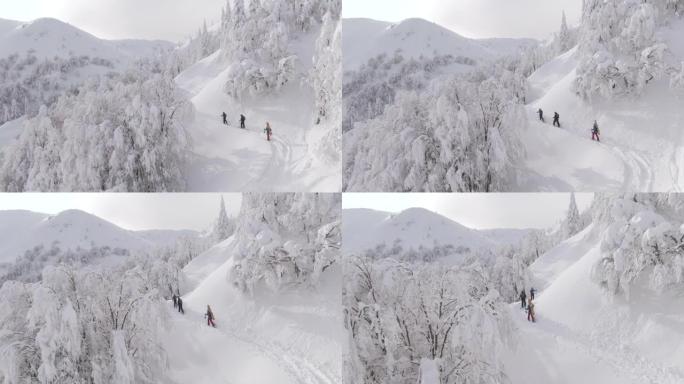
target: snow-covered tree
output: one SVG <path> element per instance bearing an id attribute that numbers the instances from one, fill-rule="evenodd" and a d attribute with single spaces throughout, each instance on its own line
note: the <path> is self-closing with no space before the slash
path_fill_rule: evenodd
<path id="1" fill-rule="evenodd" d="M 6 152 L 0 168 L 0 191 L 133 191 L 144 192 L 185 190 L 183 170 L 189 141 L 184 125 L 192 113 L 192 106 L 177 89 L 172 78 L 164 74 L 150 75 L 145 71 L 132 71 L 125 76 L 90 81 L 73 94 L 65 94 L 49 109 L 43 108 L 36 118 L 27 121 L 20 137 Z"/>
<path id="2" fill-rule="evenodd" d="M 353 257 L 348 261 L 343 297 L 345 308 L 345 324 L 351 341 L 350 358 L 346 371 L 346 382 L 381 383 L 387 382 L 413 384 L 419 381 L 421 360 L 427 359 L 435 362 L 440 383 L 500 383 L 506 380 L 498 351 L 509 337 L 510 323 L 504 306 L 495 290 L 488 287 L 487 279 L 479 267 L 451 268 L 438 264 L 400 263 L 390 259 L 373 261 L 366 258 Z"/>
<path id="3" fill-rule="evenodd" d="M 565 239 L 569 238 L 573 236 L 579 232 L 582 228 L 582 224 L 580 214 L 576 203 L 575 194 L 571 192 L 570 198 L 570 202 L 566 216 L 566 217 L 563 223 L 563 235 Z"/>
<path id="4" fill-rule="evenodd" d="M 658 29 L 674 17 L 679 17 L 679 1 L 671 2 L 656 0 L 647 0 L 643 1 L 623 0 L 606 1 L 598 0 L 584 0 L 582 20 L 579 36 L 579 50 L 581 58 L 577 71 L 575 90 L 581 97 L 590 98 L 595 96 L 610 97 L 641 94 L 648 84 L 667 75 L 671 70 L 665 59 L 668 47 L 657 33 Z"/>
<path id="5" fill-rule="evenodd" d="M 503 70 L 499 76 L 490 77 L 483 73 L 479 76 L 465 77 L 456 76 L 448 80 L 432 85 L 421 92 L 409 91 L 398 93 L 393 104 L 385 108 L 383 114 L 371 120 L 358 124 L 345 134 L 344 163 L 344 190 L 349 191 L 362 190 L 443 192 L 486 191 L 504 190 L 512 181 L 510 169 L 524 154 L 519 135 L 527 120 L 521 104 L 524 99 L 524 79 L 520 76 Z"/>
<path id="6" fill-rule="evenodd" d="M 561 26 L 557 41 L 558 47 L 558 52 L 563 53 L 567 51 L 574 46 L 573 36 L 569 28 L 568 28 L 566 16 L 565 12 L 563 10 L 562 17 Z"/>
<path id="7" fill-rule="evenodd" d="M 676 92 L 679 97 L 684 97 L 684 62 L 682 62 L 681 68 L 679 71 L 675 72 L 671 79 L 670 85 L 672 89 Z"/>
<path id="8" fill-rule="evenodd" d="M 295 40 L 315 27 L 322 27 L 318 41 L 325 51 L 332 42 L 331 36 L 340 19 L 341 0 L 313 1 L 278 1 L 268 0 L 247 2 L 247 8 L 242 0 L 237 0 L 232 5 L 228 2 L 224 11 L 219 40 L 223 56 L 227 58 L 231 64 L 224 90 L 236 99 L 276 92 L 291 84 L 315 78 L 320 70 L 322 63 L 309 74 L 300 72 L 301 62 L 310 58 L 301 58 L 291 51 L 290 42 Z M 324 56 L 327 61 L 328 53 L 317 50 L 317 55 Z M 333 69 L 325 68 L 325 74 Z M 332 24 L 332 29 L 324 24 Z"/>
<path id="9" fill-rule="evenodd" d="M 213 233 L 214 239 L 217 243 L 222 241 L 230 237 L 233 233 L 235 229 L 235 225 L 232 219 L 229 218 L 226 212 L 225 203 L 223 197 L 221 197 L 219 213 L 218 217 L 214 226 Z"/>
<path id="10" fill-rule="evenodd" d="M 672 289 L 680 289 L 684 281 L 684 201 L 679 194 L 641 194 L 617 196 L 603 194 L 597 197 L 592 207 L 595 226 L 602 230 L 601 250 L 603 257 L 596 264 L 592 272 L 592 279 L 613 294 L 623 294 L 629 297 L 632 287 L 641 284 L 639 280 L 647 282 L 649 287 L 656 292 Z"/>
<path id="11" fill-rule="evenodd" d="M 339 194 L 250 194 L 244 194 L 236 230 L 236 245 L 235 264 L 229 273 L 229 279 L 242 290 L 250 291 L 261 283 L 275 291 L 291 287 L 316 285 L 324 272 L 338 261 L 341 242 L 340 223 L 341 200 Z"/>
<path id="12" fill-rule="evenodd" d="M 0 378 L 9 383 L 33 382 L 38 383 L 68 382 L 73 383 L 100 383 L 119 382 L 152 383 L 164 380 L 166 363 L 160 333 L 166 314 L 165 305 L 148 282 L 142 269 L 123 270 L 110 268 L 106 273 L 75 269 L 65 266 L 46 268 L 39 284 L 5 283 L 0 290 L 0 328 L 13 331 L 0 333 L 0 353 L 3 357 L 0 366 Z"/>
<path id="13" fill-rule="evenodd" d="M 67 92 L 73 92 L 75 84 L 85 80 L 78 75 L 79 71 L 87 67 L 89 71 L 103 74 L 114 70 L 113 64 L 109 61 L 104 59 L 85 56 L 78 57 L 72 56 L 64 58 L 60 57 L 38 60 L 34 53 L 30 52 L 22 56 L 15 54 L 0 59 L 0 125 L 8 121 L 24 116 L 33 117 L 37 115 L 42 105 L 49 106 L 55 103 L 61 94 Z"/>

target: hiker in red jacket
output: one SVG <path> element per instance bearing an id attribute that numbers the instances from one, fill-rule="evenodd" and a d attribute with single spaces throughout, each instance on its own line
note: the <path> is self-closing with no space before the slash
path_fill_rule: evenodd
<path id="1" fill-rule="evenodd" d="M 532 300 L 531 298 L 528 303 L 528 321 L 535 322 L 536 322 L 535 315 L 534 307 L 535 305 Z"/>
<path id="2" fill-rule="evenodd" d="M 213 313 L 209 305 L 207 307 L 207 311 L 205 315 L 205 316 L 207 319 L 207 325 L 215 328 L 216 326 L 214 322 L 215 318 Z"/>

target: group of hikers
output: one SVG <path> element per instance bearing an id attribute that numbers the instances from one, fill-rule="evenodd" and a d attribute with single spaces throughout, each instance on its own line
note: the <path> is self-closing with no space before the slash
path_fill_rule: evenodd
<path id="1" fill-rule="evenodd" d="M 272 136 L 273 132 L 271 127 L 270 122 L 266 122 L 266 126 L 264 130 L 265 134 L 266 132 L 267 139 L 270 143 Z M 240 116 L 240 128 L 242 129 L 246 129 L 246 117 L 243 113 Z M 222 117 L 224 126 L 225 125 L 229 125 L 228 120 L 227 121 L 228 116 L 226 112 L 222 112 Z"/>
<path id="2" fill-rule="evenodd" d="M 595 119 L 593 126 L 591 130 L 592 134 L 592 141 L 596 141 L 600 142 L 600 130 L 597 122 Z M 553 125 L 561 129 L 560 119 L 560 115 L 556 112 L 554 112 L 553 121 Z M 541 122 L 545 122 L 543 109 L 539 108 L 537 112 Z"/>
<path id="3" fill-rule="evenodd" d="M 535 311 L 534 309 L 535 305 L 533 301 L 535 296 L 536 290 L 532 287 L 530 290 L 530 296 L 528 300 L 525 289 L 521 290 L 520 296 L 521 308 L 527 311 L 527 319 L 532 322 L 536 322 L 535 315 Z"/>
<path id="4" fill-rule="evenodd" d="M 178 293 L 174 293 L 172 297 L 174 308 L 178 310 L 179 313 L 184 314 L 183 303 L 182 299 Z M 207 305 L 207 310 L 204 316 L 207 320 L 207 326 L 210 326 L 216 328 L 215 321 L 215 317 L 211 308 L 210 305 Z"/>

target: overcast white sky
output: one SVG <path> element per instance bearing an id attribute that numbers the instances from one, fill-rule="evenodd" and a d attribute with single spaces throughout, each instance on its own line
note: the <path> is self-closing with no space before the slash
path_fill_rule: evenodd
<path id="1" fill-rule="evenodd" d="M 343 0 L 343 18 L 362 17 L 385 21 L 396 22 L 409 18 L 423 18 L 446 27 L 462 35 L 475 38 L 496 37 L 529 37 L 542 39 L 550 36 L 559 30 L 562 11 L 565 10 L 569 24 L 578 24 L 581 13 L 581 0 Z"/>
<path id="2" fill-rule="evenodd" d="M 159 229 L 169 229 L 176 230 L 181 229 L 202 230 L 209 229 L 218 214 L 220 203 L 220 196 L 224 196 L 228 215 L 235 217 L 239 211 L 241 200 L 241 194 L 80 194 L 0 194 L 0 210 L 27 210 L 43 213 L 54 214 L 71 209 L 78 209 L 95 215 L 126 229 L 136 230 Z"/>
<path id="3" fill-rule="evenodd" d="M 225 4 L 225 0 L 0 0 L 0 18 L 15 20 L 28 21 L 43 17 L 50 17 L 60 19 L 101 38 L 112 39 L 136 38 L 143 39 L 161 39 L 179 42 L 197 31 L 205 19 L 210 23 L 219 20 L 222 8 Z"/>
<path id="4" fill-rule="evenodd" d="M 468 227 L 478 229 L 511 228 L 547 228 L 554 225 L 565 216 L 570 200 L 570 194 L 556 193 L 524 194 L 366 194 L 352 193 L 343 195 L 343 209 L 358 208 L 366 208 L 395 213 L 414 207 L 424 208 L 440 214 Z M 593 199 L 593 194 L 576 194 L 576 199 L 580 212 L 589 207 Z"/>
<path id="5" fill-rule="evenodd" d="M 0 18 L 28 21 L 41 17 L 53 17 L 70 23 L 99 37 L 111 39 L 132 38 L 163 39 L 177 42 L 196 32 L 206 18 L 210 23 L 218 20 L 225 0 L 0 0 Z M 578 23 L 581 11 L 581 0 L 343 0 L 343 17 L 365 17 L 394 22 L 409 18 L 418 17 L 438 23 L 468 37 L 524 37 L 545 38 L 557 31 L 560 25 L 561 11 L 565 10 L 571 24 Z"/>

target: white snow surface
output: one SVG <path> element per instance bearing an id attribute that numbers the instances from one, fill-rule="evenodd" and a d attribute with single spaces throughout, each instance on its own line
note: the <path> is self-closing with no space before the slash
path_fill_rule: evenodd
<path id="1" fill-rule="evenodd" d="M 319 127 L 314 125 L 314 101 L 312 87 L 306 84 L 292 83 L 276 94 L 237 101 L 225 93 L 223 89 L 230 71 L 228 62 L 224 59 L 221 51 L 217 51 L 184 71 L 176 79 L 177 84 L 189 94 L 196 110 L 194 121 L 188 128 L 194 144 L 191 164 L 188 171 L 190 191 L 230 191 L 256 192 L 265 190 L 279 192 L 337 192 L 341 190 L 341 165 L 332 165 L 319 157 L 315 148 Z M 302 74 L 311 69 L 315 34 L 300 37 L 290 48 L 299 57 L 298 70 Z M 273 129 L 273 140 L 268 143 L 264 131 L 267 121 Z M 246 129 L 240 129 L 240 113 L 246 116 Z M 222 124 L 222 112 L 227 112 L 229 127 Z"/>
<path id="2" fill-rule="evenodd" d="M 327 272 L 321 286 L 316 289 L 297 290 L 273 295 L 257 291 L 251 298 L 238 290 L 226 279 L 233 264 L 233 238 L 229 238 L 196 258 L 184 270 L 196 287 L 183 296 L 185 316 L 173 311 L 171 325 L 165 346 L 169 354 L 170 375 L 176 382 L 249 384 L 292 383 L 307 384 L 312 383 L 329 384 L 342 382 L 341 349 L 344 338 L 340 292 L 341 272 L 333 268 Z M 209 327 L 204 316 L 208 304 L 216 317 L 216 328 Z"/>
<path id="3" fill-rule="evenodd" d="M 516 344 L 506 353 L 505 370 L 512 383 L 544 382 L 567 383 L 599 382 L 604 383 L 684 383 L 684 308 L 684 298 L 672 292 L 657 296 L 644 287 L 638 287 L 632 291 L 631 300 L 607 295 L 590 277 L 593 266 L 602 257 L 596 228 L 590 227 L 549 251 L 531 266 L 538 290 L 535 307 L 537 323 L 529 323 L 519 303 L 511 304 L 509 308 L 517 330 Z"/>
<path id="4" fill-rule="evenodd" d="M 13 261 L 26 251 L 42 245 L 47 249 L 56 244 L 61 250 L 90 249 L 96 247 L 105 247 L 126 249 L 132 252 L 142 250 L 149 250 L 159 246 L 167 246 L 173 244 L 181 236 L 195 233 L 191 231 L 143 231 L 137 232 L 124 229 L 98 217 L 79 210 L 69 210 L 55 215 L 51 215 L 26 211 L 0 211 L 0 263 Z"/>

